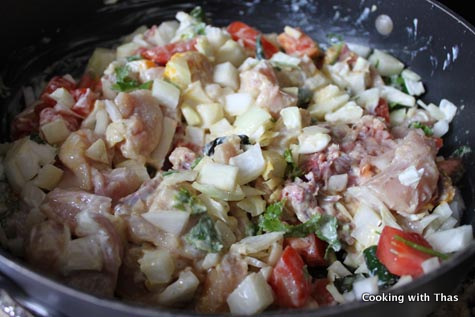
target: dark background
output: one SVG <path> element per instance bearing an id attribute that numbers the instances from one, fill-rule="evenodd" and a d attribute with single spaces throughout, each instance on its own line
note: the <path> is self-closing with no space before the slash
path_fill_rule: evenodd
<path id="1" fill-rule="evenodd" d="M 471 8 L 470 4 L 473 2 L 469 1 L 465 1 L 443 0 L 439 0 L 439 1 L 452 10 L 463 17 L 469 22 L 473 25 L 475 25 L 475 13 Z"/>

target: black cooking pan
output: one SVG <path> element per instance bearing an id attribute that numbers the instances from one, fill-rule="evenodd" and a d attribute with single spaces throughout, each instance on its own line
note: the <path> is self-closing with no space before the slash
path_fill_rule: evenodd
<path id="1" fill-rule="evenodd" d="M 20 86 L 32 84 L 31 77 L 47 78 L 54 74 L 70 73 L 79 75 L 85 62 L 95 46 L 113 46 L 114 40 L 143 24 L 151 25 L 172 18 L 177 10 L 188 10 L 201 3 L 214 24 L 223 26 L 234 20 L 241 20 L 268 32 L 280 30 L 287 24 L 301 27 L 323 45 L 327 40 L 327 33 L 341 34 L 346 40 L 390 51 L 423 77 L 428 91 L 423 100 L 436 102 L 445 97 L 461 107 L 445 140 L 444 154 L 449 153 L 462 144 L 475 148 L 475 123 L 475 29 L 438 3 L 430 0 L 337 0 L 255 1 L 222 0 L 187 3 L 183 1 L 119 1 L 114 5 L 104 5 L 102 1 L 87 0 L 79 1 L 51 1 L 7 0 L 0 15 L 0 30 L 2 38 L 2 77 L 9 90 L 1 90 L 4 96 L 0 113 L 2 121 L 0 135 L 3 140 L 8 140 L 8 122 L 22 107 Z M 141 307 L 117 301 L 97 298 L 66 287 L 31 270 L 21 261 L 0 249 L 0 288 L 5 289 L 22 304 L 41 316 L 113 316 L 117 317 L 142 316 L 198 316 L 194 312 Z M 379 303 L 354 302 L 349 304 L 313 310 L 273 311 L 264 314 L 275 316 L 382 316 L 425 316 L 439 304 L 434 301 L 434 293 L 453 294 L 454 289 L 463 279 L 475 258 L 475 243 L 436 270 L 397 290 L 396 293 L 428 293 L 433 300 L 429 302 L 411 303 L 406 300 L 403 304 L 383 302 Z M 473 156 L 466 159 L 466 175 L 461 185 L 467 208 L 462 223 L 473 224 L 475 170 Z M 394 31 L 388 36 L 381 36 L 374 27 L 375 19 L 379 14 L 388 14 L 394 22 Z"/>

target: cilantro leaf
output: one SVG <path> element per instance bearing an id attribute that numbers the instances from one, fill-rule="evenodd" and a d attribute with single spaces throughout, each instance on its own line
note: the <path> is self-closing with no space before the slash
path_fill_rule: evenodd
<path id="1" fill-rule="evenodd" d="M 209 252 L 215 253 L 220 251 L 223 247 L 223 245 L 219 238 L 218 234 L 214 226 L 212 219 L 206 214 L 200 218 L 198 222 L 185 236 L 185 241 L 198 249 Z"/>
<path id="2" fill-rule="evenodd" d="M 205 22 L 206 16 L 204 11 L 201 6 L 196 6 L 195 8 L 190 11 L 189 15 L 195 19 L 196 21 L 201 22 Z"/>
<path id="3" fill-rule="evenodd" d="M 328 247 L 327 252 L 330 248 L 338 252 L 341 248 L 341 244 L 338 239 L 337 231 L 338 225 L 336 218 L 325 214 L 316 214 L 306 222 L 296 225 L 288 224 L 280 220 L 280 218 L 283 212 L 283 208 L 285 201 L 281 201 L 270 205 L 267 207 L 265 212 L 260 216 L 258 225 L 260 230 L 265 232 L 280 231 L 284 232 L 286 237 L 304 237 L 312 233 L 314 233 L 322 240 L 328 243 Z"/>
<path id="4" fill-rule="evenodd" d="M 426 125 L 425 125 L 418 121 L 417 121 L 410 123 L 409 128 L 411 128 L 422 129 L 425 135 L 428 136 L 432 136 L 433 134 L 433 132 L 431 128 Z"/>
<path id="5" fill-rule="evenodd" d="M 130 56 L 126 57 L 126 61 L 129 62 L 140 60 L 144 59 L 141 57 L 143 56 L 137 55 L 132 55 L 134 56 Z"/>
<path id="6" fill-rule="evenodd" d="M 192 194 L 185 188 L 180 188 L 178 192 L 174 197 L 175 203 L 174 207 L 180 210 L 184 211 L 188 211 L 192 214 L 196 214 L 205 213 L 207 210 L 206 206 L 202 202 L 199 198 Z"/>
<path id="7" fill-rule="evenodd" d="M 139 89 L 146 89 L 148 90 L 152 88 L 152 80 L 142 84 L 138 81 L 129 77 L 129 70 L 127 66 L 120 66 L 115 69 L 116 80 L 117 79 L 116 83 L 112 85 L 112 89 L 117 91 L 124 92 L 128 92 Z"/>
<path id="8" fill-rule="evenodd" d="M 471 148 L 465 145 L 459 147 L 449 156 L 459 158 L 463 158 L 472 152 Z"/>
<path id="9" fill-rule="evenodd" d="M 372 246 L 367 248 L 363 251 L 363 255 L 369 272 L 374 276 L 378 276 L 379 284 L 382 285 L 392 285 L 398 281 L 398 277 L 389 272 L 385 266 L 380 262 L 376 255 L 377 246 Z"/>
<path id="10" fill-rule="evenodd" d="M 292 154 L 292 150 L 288 149 L 284 151 L 284 158 L 287 163 L 286 171 L 285 173 L 286 177 L 292 180 L 293 180 L 297 177 L 301 177 L 303 174 L 303 172 L 299 167 L 294 160 Z"/>
<path id="11" fill-rule="evenodd" d="M 164 172 L 163 171 L 162 176 L 164 176 L 164 177 L 174 174 L 179 173 L 178 171 L 174 170 L 169 170 Z"/>
<path id="12" fill-rule="evenodd" d="M 341 34 L 333 33 L 329 33 L 327 34 L 327 38 L 329 42 L 329 43 L 334 44 L 338 44 L 343 42 L 344 40 L 343 36 Z"/>
<path id="13" fill-rule="evenodd" d="M 285 201 L 281 201 L 276 203 L 272 204 L 267 207 L 265 212 L 259 219 L 258 225 L 260 230 L 268 232 L 278 231 L 289 232 L 290 226 L 279 219 L 282 214 Z"/>
<path id="14" fill-rule="evenodd" d="M 385 77 L 384 79 L 386 83 L 387 84 L 405 93 L 408 93 L 404 78 L 400 74 L 398 75 L 393 75 L 389 77 Z"/>
<path id="15" fill-rule="evenodd" d="M 263 35 L 259 34 L 256 39 L 256 57 L 258 60 L 262 60 L 266 59 L 265 57 L 264 50 L 262 42 L 262 36 Z"/>

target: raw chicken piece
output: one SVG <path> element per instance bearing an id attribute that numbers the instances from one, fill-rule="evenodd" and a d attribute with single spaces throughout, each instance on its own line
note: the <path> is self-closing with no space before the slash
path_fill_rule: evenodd
<path id="1" fill-rule="evenodd" d="M 245 71 L 240 74 L 241 86 L 240 91 L 250 93 L 256 100 L 256 105 L 260 107 L 267 108 L 273 117 L 278 118 L 280 111 L 284 108 L 297 105 L 297 98 L 280 90 L 278 79 L 271 65 L 268 61 L 260 61 L 254 68 Z"/>
<path id="2" fill-rule="evenodd" d="M 67 225 L 73 230 L 77 227 L 77 215 L 82 211 L 88 210 L 95 213 L 102 214 L 110 214 L 111 206 L 111 199 L 107 197 L 92 194 L 78 190 L 66 190 L 57 188 L 47 194 L 47 195 L 41 207 L 41 211 L 51 219 Z"/>
<path id="3" fill-rule="evenodd" d="M 142 184 L 143 180 L 132 167 L 123 167 L 101 172 L 96 169 L 92 169 L 94 189 L 94 193 L 98 195 L 110 197 L 113 203 L 117 202 L 121 198 L 126 196 L 136 191 Z"/>
<path id="4" fill-rule="evenodd" d="M 385 204 L 389 209 L 404 213 L 417 213 L 428 207 L 437 188 L 437 184 L 439 177 L 439 172 L 434 159 L 437 151 L 432 142 L 422 135 L 415 131 L 411 131 L 407 136 L 398 143 L 394 151 L 394 156 L 389 164 L 378 174 L 362 185 L 361 187 L 369 190 L 377 198 Z M 401 175 L 411 167 L 420 173 L 420 179 L 408 184 L 401 181 Z"/>
<path id="5" fill-rule="evenodd" d="M 319 189 L 318 185 L 312 180 L 308 182 L 303 182 L 301 179 L 297 178 L 294 182 L 287 183 L 282 191 L 282 199 L 286 199 L 287 204 L 301 222 L 306 222 L 314 215 L 323 211 L 318 205 L 317 196 Z"/>
<path id="6" fill-rule="evenodd" d="M 34 266 L 47 271 L 59 271 L 61 266 L 62 257 L 66 250 L 70 239 L 70 230 L 64 223 L 60 223 L 53 220 L 49 220 L 36 225 L 31 231 L 28 244 L 26 248 L 26 253 L 28 261 Z"/>
<path id="7" fill-rule="evenodd" d="M 153 97 L 149 91 L 143 90 L 138 90 L 130 93 L 121 93 L 116 97 L 115 101 L 123 119 L 110 125 L 108 129 L 113 125 L 121 125 L 122 139 L 126 142 L 120 143 L 120 149 L 124 157 L 144 162 L 154 149 L 158 146 L 162 132 L 162 123 L 163 115 L 157 99 Z M 111 143 L 108 136 L 108 142 Z"/>
<path id="8" fill-rule="evenodd" d="M 247 263 L 241 259 L 233 255 L 228 254 L 223 259 L 221 263 L 210 271 L 207 276 L 203 286 L 203 292 L 196 305 L 196 310 L 202 313 L 220 313 L 227 312 L 228 308 L 226 300 L 228 296 L 239 284 L 246 276 L 248 272 Z"/>
<path id="9" fill-rule="evenodd" d="M 174 170 L 190 170 L 192 164 L 197 157 L 196 153 L 188 148 L 183 146 L 179 146 L 181 147 L 176 147 L 171 153 L 169 157 L 169 160 L 172 164 Z"/>
<path id="10" fill-rule="evenodd" d="M 92 190 L 91 162 L 86 156 L 86 151 L 98 138 L 91 130 L 85 129 L 71 133 L 61 146 L 58 155 L 62 163 L 72 171 L 77 178 L 81 189 L 88 190 Z"/>

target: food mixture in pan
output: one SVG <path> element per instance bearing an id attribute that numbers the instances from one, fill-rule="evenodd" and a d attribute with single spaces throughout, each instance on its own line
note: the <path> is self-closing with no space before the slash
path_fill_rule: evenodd
<path id="1" fill-rule="evenodd" d="M 199 6 L 189 13 L 177 12 L 176 20 L 137 30 L 114 49 L 96 48 L 81 79 L 61 74 L 50 79 L 41 89 L 24 88 L 25 109 L 11 121 L 12 143 L 1 145 L 0 243 L 36 269 L 72 287 L 94 295 L 157 306 L 191 309 L 204 313 L 223 312 L 246 315 L 279 308 L 313 308 L 359 300 L 363 294 L 396 288 L 434 269 L 473 240 L 471 225 L 460 225 L 464 204 L 455 184 L 462 174 L 462 157 L 469 149 L 463 146 L 448 157 L 437 155 L 458 107 L 443 98 L 438 105 L 417 99 L 426 92 L 420 76 L 387 52 L 345 42 L 335 35 L 325 51 L 297 26 L 286 26 L 281 34 L 262 34 L 257 27 L 236 21 L 224 28 L 209 26 L 203 11 Z"/>

